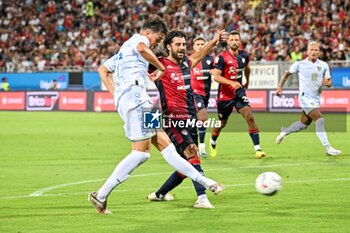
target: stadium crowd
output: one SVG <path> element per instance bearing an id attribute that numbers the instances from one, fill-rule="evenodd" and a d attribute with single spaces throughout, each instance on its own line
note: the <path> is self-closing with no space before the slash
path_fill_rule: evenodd
<path id="1" fill-rule="evenodd" d="M 224 28 L 228 31 L 235 29 L 240 31 L 242 38 L 244 49 L 250 53 L 250 59 L 260 61 L 293 61 L 304 58 L 308 39 L 320 41 L 322 49 L 320 58 L 325 61 L 336 60 L 350 60 L 350 0 L 327 0 L 323 1 L 315 0 L 253 0 L 249 1 L 241 0 L 222 1 L 188 0 L 98 0 L 93 1 L 85 0 L 56 1 L 38 0 L 26 0 L 8 1 L 0 0 L 0 71 L 11 72 L 42 71 L 52 68 L 75 66 L 85 68 L 95 69 L 108 58 L 117 52 L 124 41 L 139 30 L 147 17 L 151 14 L 157 14 L 164 18 L 170 28 L 178 28 L 187 32 L 189 43 L 196 35 L 211 39 L 218 28 Z"/>

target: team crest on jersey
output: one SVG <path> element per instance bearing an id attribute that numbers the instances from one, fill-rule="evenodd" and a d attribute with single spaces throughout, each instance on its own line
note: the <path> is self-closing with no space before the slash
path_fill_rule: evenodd
<path id="1" fill-rule="evenodd" d="M 215 60 L 215 64 L 217 64 L 219 60 L 219 57 L 216 57 Z"/>
<path id="2" fill-rule="evenodd" d="M 211 60 L 206 60 L 207 65 L 210 65 L 211 64 Z"/>
<path id="3" fill-rule="evenodd" d="M 322 69 L 322 67 L 321 66 L 317 66 L 318 71 L 321 71 Z"/>
<path id="4" fill-rule="evenodd" d="M 187 67 L 189 67 L 188 63 L 185 61 L 182 63 Z"/>
<path id="5" fill-rule="evenodd" d="M 242 60 L 242 63 L 245 63 L 245 58 L 240 59 Z"/>
<path id="6" fill-rule="evenodd" d="M 180 77 L 176 74 L 178 73 L 173 72 L 173 74 L 172 72 L 170 76 L 171 80 L 171 83 L 180 82 Z"/>
<path id="7" fill-rule="evenodd" d="M 193 71 L 194 75 L 200 75 L 201 73 L 200 69 L 199 69 L 195 67 L 194 69 L 193 67 Z"/>

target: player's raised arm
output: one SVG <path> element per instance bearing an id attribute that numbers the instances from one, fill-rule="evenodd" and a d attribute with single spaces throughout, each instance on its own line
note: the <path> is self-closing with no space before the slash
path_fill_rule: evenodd
<path id="1" fill-rule="evenodd" d="M 226 37 L 228 36 L 224 34 L 225 30 L 217 30 L 217 32 L 213 39 L 206 44 L 200 51 L 194 53 L 189 57 L 192 62 L 191 68 L 195 67 L 211 50 L 219 41 L 220 39 L 224 39 L 221 37 Z"/>
<path id="2" fill-rule="evenodd" d="M 107 67 L 103 64 L 99 66 L 98 71 L 100 78 L 108 90 L 112 95 L 114 95 L 115 87 L 112 78 L 110 76 L 109 69 L 108 71 Z"/>

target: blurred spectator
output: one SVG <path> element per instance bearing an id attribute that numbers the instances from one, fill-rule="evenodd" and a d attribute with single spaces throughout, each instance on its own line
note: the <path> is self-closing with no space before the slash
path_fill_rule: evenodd
<path id="1" fill-rule="evenodd" d="M 76 0 L 50 1 L 38 0 L 34 1 L 18 0 L 16 1 L 1 1 L 0 14 L 0 46 L 1 56 L 0 69 L 10 72 L 27 72 L 34 71 L 55 70 L 65 67 L 77 66 L 81 69 L 95 69 L 101 64 L 103 60 L 117 52 L 121 44 L 133 34 L 137 32 L 147 17 L 152 14 L 157 14 L 164 18 L 170 28 L 180 28 L 186 31 L 190 42 L 197 35 L 210 39 L 218 28 L 224 28 L 228 31 L 237 29 L 242 36 L 242 48 L 250 52 L 252 61 L 257 60 L 263 61 L 278 60 L 300 59 L 300 51 L 295 58 L 293 53 L 297 45 L 302 54 L 306 50 L 307 40 L 316 40 L 320 42 L 323 56 L 329 61 L 349 57 L 350 45 L 350 1 L 331 0 L 327 1 L 303 0 L 286 0 L 282 1 L 266 0 L 239 0 L 231 1 L 179 0 L 175 1 L 155 0 L 119 1 L 103 0 L 96 1 L 88 0 Z M 219 47 L 214 53 L 221 52 Z"/>
<path id="2" fill-rule="evenodd" d="M 10 91 L 10 89 L 11 89 L 6 77 L 4 77 L 2 78 L 1 89 L 3 91 Z"/>
<path id="3" fill-rule="evenodd" d="M 51 87 L 50 85 L 49 90 L 59 90 L 60 89 L 60 85 L 56 82 L 58 81 L 54 79 L 53 81 L 52 79 Z"/>
<path id="4" fill-rule="evenodd" d="M 303 56 L 302 57 L 302 52 L 300 51 L 300 47 L 298 46 L 297 45 L 293 51 L 292 51 L 290 55 L 291 57 L 292 62 L 298 61 L 302 60 Z"/>

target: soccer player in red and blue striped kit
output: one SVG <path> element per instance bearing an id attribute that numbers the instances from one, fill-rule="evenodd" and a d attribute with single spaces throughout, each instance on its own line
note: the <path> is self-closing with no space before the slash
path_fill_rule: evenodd
<path id="1" fill-rule="evenodd" d="M 161 100 L 163 123 L 163 128 L 175 146 L 179 154 L 188 160 L 199 172 L 203 174 L 201 163 L 197 147 L 198 143 L 198 138 L 196 125 L 186 125 L 190 122 L 196 121 L 196 109 L 191 86 L 191 68 L 195 67 L 209 52 L 218 42 L 221 38 L 223 31 L 219 31 L 211 41 L 199 51 L 191 55 L 190 57 L 186 56 L 186 35 L 183 31 L 173 30 L 165 35 L 164 46 L 169 56 L 158 58 L 165 67 L 165 71 L 162 77 L 156 81 L 156 85 L 159 91 Z M 160 188 L 159 190 L 148 195 L 148 199 L 152 201 L 172 200 L 174 198 L 168 192 L 180 184 L 186 177 L 179 172 L 175 171 Z M 197 193 L 198 198 L 194 206 L 196 208 L 215 208 L 209 201 L 205 192 L 205 187 L 197 182 L 193 182 Z M 149 76 L 152 79 L 154 73 Z"/>
<path id="2" fill-rule="evenodd" d="M 191 69 L 191 87 L 193 91 L 194 98 L 197 110 L 197 117 L 198 121 L 205 122 L 208 118 L 207 109 L 210 96 L 211 84 L 211 76 L 210 71 L 213 67 L 213 56 L 207 54 L 196 66 Z M 204 142 L 205 140 L 206 129 L 203 125 L 198 128 L 199 140 L 199 152 L 200 156 L 204 158 L 207 155 Z M 206 39 L 200 36 L 193 39 L 193 50 L 196 52 L 200 51 L 206 44 Z"/>
<path id="3" fill-rule="evenodd" d="M 221 121 L 221 127 L 217 128 L 213 128 L 210 143 L 210 153 L 213 158 L 217 155 L 216 146 L 217 140 L 222 129 L 226 124 L 234 106 L 242 116 L 247 121 L 249 134 L 253 142 L 256 156 L 259 159 L 267 155 L 263 152 L 260 146 L 259 130 L 252 114 L 248 99 L 246 95 L 246 89 L 248 89 L 250 72 L 249 59 L 248 53 L 239 49 L 241 44 L 241 38 L 238 31 L 231 31 L 227 40 L 228 48 L 215 58 L 214 69 L 211 71 L 215 81 L 219 83 L 217 102 L 218 116 Z M 242 85 L 243 72 L 246 79 L 246 83 Z"/>

